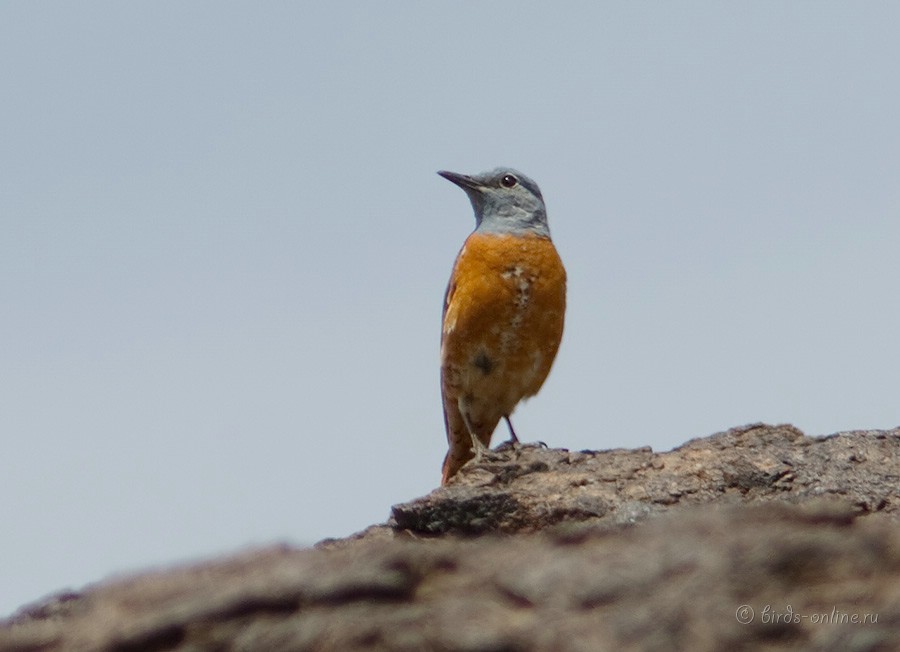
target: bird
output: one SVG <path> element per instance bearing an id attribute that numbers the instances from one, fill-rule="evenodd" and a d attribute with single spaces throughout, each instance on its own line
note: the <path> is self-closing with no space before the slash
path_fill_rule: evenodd
<path id="1" fill-rule="evenodd" d="M 546 207 L 540 189 L 531 178 L 513 169 L 503 167 L 473 176 L 440 170 L 438 174 L 466 192 L 475 214 L 476 227 L 464 243 L 455 260 L 444 298 L 440 358 L 442 404 L 448 447 L 442 468 L 442 485 L 446 485 L 466 462 L 487 449 L 501 417 L 507 422 L 513 444 L 519 442 L 509 416 L 519 402 L 538 393 L 550 371 L 562 339 L 566 305 L 566 271 L 550 236 Z"/>

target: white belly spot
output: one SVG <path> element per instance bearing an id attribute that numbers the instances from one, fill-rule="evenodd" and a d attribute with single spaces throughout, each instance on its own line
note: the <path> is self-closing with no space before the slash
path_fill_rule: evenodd
<path id="1" fill-rule="evenodd" d="M 515 290 L 514 311 L 510 322 L 502 327 L 501 342 L 502 351 L 507 352 L 513 347 L 522 327 L 531 298 L 531 288 L 535 279 L 532 275 L 527 275 L 523 267 L 519 265 L 515 265 L 502 273 L 502 278 L 513 285 Z"/>

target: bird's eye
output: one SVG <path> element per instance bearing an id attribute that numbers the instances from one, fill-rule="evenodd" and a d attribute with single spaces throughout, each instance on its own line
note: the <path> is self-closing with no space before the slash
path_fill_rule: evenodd
<path id="1" fill-rule="evenodd" d="M 512 188 L 519 182 L 515 176 L 510 174 L 505 174 L 501 179 L 501 185 L 507 188 Z"/>

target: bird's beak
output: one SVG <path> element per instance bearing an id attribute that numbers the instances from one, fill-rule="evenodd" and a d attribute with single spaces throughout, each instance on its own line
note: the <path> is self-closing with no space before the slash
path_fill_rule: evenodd
<path id="1" fill-rule="evenodd" d="M 477 190 L 481 188 L 481 185 L 474 179 L 471 176 L 447 171 L 438 171 L 439 175 L 455 184 L 465 190 Z"/>

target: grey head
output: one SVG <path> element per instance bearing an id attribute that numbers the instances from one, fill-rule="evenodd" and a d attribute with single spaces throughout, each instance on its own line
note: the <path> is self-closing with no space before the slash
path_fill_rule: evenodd
<path id="1" fill-rule="evenodd" d="M 545 205 L 541 193 L 536 183 L 525 175 L 511 168 L 496 168 L 495 170 L 472 176 L 439 170 L 438 174 L 462 188 L 468 196 L 474 209 L 477 231 L 485 233 L 504 234 L 532 234 L 550 237 Z"/>

